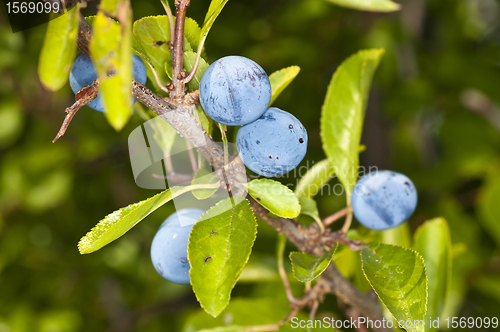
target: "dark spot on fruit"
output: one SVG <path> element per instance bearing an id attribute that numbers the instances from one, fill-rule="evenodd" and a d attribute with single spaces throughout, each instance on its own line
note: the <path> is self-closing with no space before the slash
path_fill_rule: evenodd
<path id="1" fill-rule="evenodd" d="M 276 159 L 279 159 L 279 156 L 277 156 Z"/>
<path id="2" fill-rule="evenodd" d="M 205 266 L 209 260 L 213 258 L 211 256 L 207 256 L 208 257 L 205 257 L 204 262 Z"/>
<path id="3" fill-rule="evenodd" d="M 289 126 L 289 129 L 293 129 L 293 125 L 291 123 Z"/>
<path id="4" fill-rule="evenodd" d="M 260 141 L 258 140 L 257 139 L 256 144 L 260 144 Z"/>
<path id="5" fill-rule="evenodd" d="M 299 138 L 299 142 L 301 143 L 305 143 L 304 142 L 303 138 Z"/>
<path id="6" fill-rule="evenodd" d="M 269 158 L 270 159 L 274 158 L 273 157 L 270 153 Z"/>

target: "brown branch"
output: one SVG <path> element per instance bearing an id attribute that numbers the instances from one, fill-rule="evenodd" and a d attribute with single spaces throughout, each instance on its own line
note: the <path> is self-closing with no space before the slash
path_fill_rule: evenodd
<path id="1" fill-rule="evenodd" d="M 55 137 L 52 142 L 55 143 L 58 139 L 64 135 L 70 123 L 78 110 L 85 105 L 91 101 L 97 96 L 99 89 L 99 82 L 96 78 L 92 84 L 84 87 L 75 95 L 76 102 L 65 110 L 67 114 L 60 129 Z"/>
<path id="2" fill-rule="evenodd" d="M 172 75 L 172 81 L 174 88 L 172 96 L 177 97 L 183 96 L 185 92 L 184 88 L 184 84 L 182 81 L 187 75 L 183 70 L 184 27 L 185 23 L 186 13 L 186 9 L 190 4 L 190 0 L 181 0 L 175 2 L 177 9 L 176 13 L 175 30 L 172 57 L 173 68 Z"/>

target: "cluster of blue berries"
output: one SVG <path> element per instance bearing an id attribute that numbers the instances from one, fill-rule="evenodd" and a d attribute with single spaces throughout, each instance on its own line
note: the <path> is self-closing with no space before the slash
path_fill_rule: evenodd
<path id="1" fill-rule="evenodd" d="M 385 230 L 399 226 L 411 216 L 415 210 L 417 203 L 417 192 L 415 186 L 409 178 L 402 174 L 386 170 L 370 172 L 360 179 L 355 186 L 351 197 L 353 213 L 358 221 L 366 227 L 375 230 Z"/>
<path id="2" fill-rule="evenodd" d="M 271 97 L 271 85 L 267 74 L 258 64 L 251 60 L 240 56 L 229 56 L 220 59 L 213 63 L 205 72 L 200 83 L 199 91 L 201 104 L 206 113 L 213 119 L 222 124 L 233 126 L 241 126 L 238 131 L 236 141 L 240 157 L 245 165 L 254 172 L 262 176 L 271 177 L 281 176 L 298 166 L 306 154 L 308 137 L 305 128 L 296 117 L 289 113 L 274 107 L 269 108 Z"/>
<path id="3" fill-rule="evenodd" d="M 81 52 L 76 58 L 71 69 L 69 79 L 71 88 L 75 94 L 81 90 L 84 87 L 92 84 L 95 79 L 97 79 L 97 75 L 91 58 Z M 145 84 L 147 80 L 147 75 L 146 68 L 142 60 L 135 53 L 133 56 L 133 75 L 136 80 L 143 84 Z M 97 111 L 104 112 L 104 108 L 101 91 L 99 92 L 96 98 L 91 101 L 88 106 Z M 135 102 L 135 98 L 131 98 L 131 104 Z"/>

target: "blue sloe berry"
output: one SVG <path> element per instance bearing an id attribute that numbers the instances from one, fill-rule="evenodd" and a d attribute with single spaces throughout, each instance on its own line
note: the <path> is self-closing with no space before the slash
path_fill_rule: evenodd
<path id="1" fill-rule="evenodd" d="M 352 207 L 354 215 L 359 222 L 366 227 L 375 230 L 384 230 L 397 227 L 409 218 L 413 213 L 417 204 L 417 192 L 411 180 L 405 175 L 395 172 L 384 170 L 369 173 L 361 178 L 355 186 L 352 195 Z"/>
<path id="2" fill-rule="evenodd" d="M 271 98 L 271 87 L 269 79 L 265 71 L 255 62 L 247 58 L 239 56 L 229 56 L 220 59 L 210 65 L 201 79 L 199 91 L 201 105 L 207 114 L 214 120 L 225 125 L 236 126 L 240 126 L 248 124 L 256 120 L 265 112 L 269 105 Z"/>
<path id="3" fill-rule="evenodd" d="M 190 266 L 187 251 L 188 243 L 191 230 L 194 224 L 205 212 L 202 210 L 194 208 L 186 208 L 178 211 L 169 216 L 161 225 L 153 240 L 151 247 L 151 259 L 155 269 L 162 277 L 172 282 L 182 284 L 189 284 L 190 280 L 189 274 Z"/>
<path id="4" fill-rule="evenodd" d="M 240 128 L 237 134 L 236 142 L 240 157 L 248 168 L 257 174 L 269 177 L 275 177 L 283 175 L 298 166 L 304 157 L 307 151 L 308 136 L 306 130 L 299 120 L 291 114 L 280 109 L 272 107 L 267 110 L 260 118 L 255 121 Z"/>
<path id="5" fill-rule="evenodd" d="M 81 52 L 75 59 L 70 74 L 69 81 L 72 89 L 75 94 L 83 88 L 84 86 L 89 85 L 97 78 L 97 75 L 91 58 Z M 147 74 L 145 66 L 140 57 L 134 54 L 133 57 L 133 75 L 135 79 L 143 84 L 145 84 L 147 80 Z M 91 101 L 88 106 L 97 111 L 104 112 L 104 108 L 101 91 L 99 92 L 96 98 Z M 135 102 L 135 98 L 131 98 L 131 104 Z"/>

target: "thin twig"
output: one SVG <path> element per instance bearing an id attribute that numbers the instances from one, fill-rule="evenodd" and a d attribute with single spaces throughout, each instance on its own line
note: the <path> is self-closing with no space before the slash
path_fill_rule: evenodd
<path id="1" fill-rule="evenodd" d="M 277 323 L 275 324 L 262 325 L 254 326 L 249 327 L 243 330 L 243 332 L 253 332 L 274 331 L 278 331 L 280 327 L 297 315 L 300 310 L 300 308 L 298 307 L 293 309 L 292 310 L 289 315 Z"/>
<path id="2" fill-rule="evenodd" d="M 283 260 L 284 251 L 286 243 L 286 238 L 283 235 L 279 234 L 279 240 L 278 238 L 279 244 L 277 256 L 278 258 L 278 270 L 284 286 L 287 298 L 288 299 L 290 303 L 296 303 L 297 301 L 293 295 L 289 281 L 287 275 L 284 265 L 284 258 Z M 285 243 L 281 243 L 281 241 L 284 241 Z"/>
<path id="3" fill-rule="evenodd" d="M 167 89 L 165 85 L 164 86 L 158 76 L 156 69 L 147 61 L 146 62 L 149 66 L 152 72 L 156 82 L 159 88 L 163 91 L 169 94 L 170 94 L 170 90 Z"/>
<path id="4" fill-rule="evenodd" d="M 173 46 L 175 26 L 173 15 L 171 10 L 169 6 L 167 5 L 162 1 L 161 1 L 167 15 L 168 20 L 169 24 L 170 36 L 169 48 L 172 53 L 173 50 Z M 167 1 L 169 0 L 164 0 Z"/>
<path id="5" fill-rule="evenodd" d="M 52 142 L 55 143 L 58 139 L 64 135 L 70 123 L 78 110 L 85 105 L 94 99 L 97 95 L 99 91 L 99 82 L 96 78 L 92 84 L 84 87 L 75 95 L 76 102 L 65 110 L 67 114 L 60 129 L 55 137 Z"/>
<path id="6" fill-rule="evenodd" d="M 312 320 L 314 320 L 315 317 L 319 306 L 319 301 L 315 300 L 311 308 L 310 315 L 309 313 L 309 318 Z"/>
<path id="7" fill-rule="evenodd" d="M 177 10 L 176 15 L 175 27 L 174 44 L 172 55 L 173 68 L 172 75 L 172 82 L 174 86 L 173 92 L 173 96 L 181 97 L 185 95 L 184 86 L 182 79 L 184 78 L 181 74 L 183 71 L 183 54 L 184 30 L 186 14 L 186 8 L 190 5 L 190 0 L 176 1 Z"/>
<path id="8" fill-rule="evenodd" d="M 323 219 L 322 220 L 323 225 L 326 227 L 327 227 L 339 219 L 345 216 L 352 211 L 351 210 L 351 209 L 347 207 L 346 207 L 329 216 L 328 216 Z"/>
<path id="9" fill-rule="evenodd" d="M 346 238 L 345 233 L 341 232 L 343 231 L 340 231 L 336 232 L 332 232 L 323 237 L 322 242 L 328 246 L 328 247 L 332 247 L 336 244 L 338 243 L 344 245 L 348 247 L 352 250 L 355 251 L 359 251 L 364 249 L 368 247 L 366 242 L 365 242 L 358 240 L 354 240 Z"/>
<path id="10" fill-rule="evenodd" d="M 182 80 L 183 83 L 187 83 L 190 82 L 195 75 L 198 68 L 201 57 L 202 49 L 203 49 L 203 45 L 200 41 L 200 43 L 198 47 L 196 56 L 195 61 L 193 65 L 192 69 L 190 73 L 186 78 Z"/>
<path id="11" fill-rule="evenodd" d="M 198 167 L 197 163 L 196 158 L 193 151 L 192 145 L 186 139 L 186 144 L 189 157 L 193 173 L 195 173 L 198 171 Z"/>
<path id="12" fill-rule="evenodd" d="M 346 217 L 344 224 L 341 229 L 343 233 L 347 233 L 351 225 L 352 221 L 352 214 L 351 199 L 351 195 L 348 191 L 346 194 L 346 204 L 349 211 Z"/>

